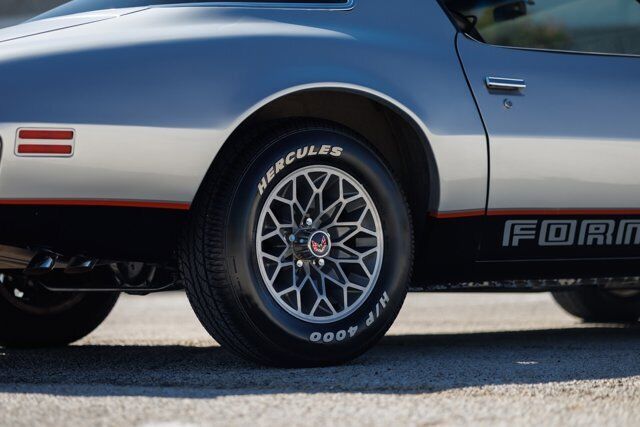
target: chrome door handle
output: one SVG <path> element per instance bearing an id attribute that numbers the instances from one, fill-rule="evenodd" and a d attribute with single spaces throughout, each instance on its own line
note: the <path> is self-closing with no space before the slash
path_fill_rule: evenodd
<path id="1" fill-rule="evenodd" d="M 526 82 L 522 79 L 505 78 L 497 77 L 486 77 L 486 86 L 490 89 L 513 90 L 520 90 L 526 88 Z"/>

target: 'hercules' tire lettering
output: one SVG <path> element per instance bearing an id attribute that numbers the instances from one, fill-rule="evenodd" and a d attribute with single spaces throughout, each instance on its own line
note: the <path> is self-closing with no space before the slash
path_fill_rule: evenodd
<path id="1" fill-rule="evenodd" d="M 343 152 L 343 148 L 338 146 L 322 145 L 319 149 L 314 145 L 310 145 L 292 151 L 275 162 L 267 171 L 265 176 L 263 176 L 258 184 L 258 192 L 260 196 L 263 195 L 267 187 L 279 173 L 283 171 L 285 167 L 293 164 L 296 160 L 300 160 L 310 156 L 325 156 L 340 157 Z"/>

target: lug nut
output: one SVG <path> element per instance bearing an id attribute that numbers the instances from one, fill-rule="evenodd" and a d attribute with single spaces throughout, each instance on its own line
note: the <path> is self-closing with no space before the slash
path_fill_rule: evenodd
<path id="1" fill-rule="evenodd" d="M 304 264 L 302 260 L 297 260 L 296 265 L 298 268 L 302 268 Z"/>
<path id="2" fill-rule="evenodd" d="M 290 234 L 292 235 L 289 235 L 288 239 L 290 242 L 294 242 L 296 239 L 296 238 L 295 234 Z"/>
<path id="3" fill-rule="evenodd" d="M 317 262 L 320 267 L 323 267 L 325 264 L 325 260 L 321 258 L 321 260 L 320 258 Z"/>
<path id="4" fill-rule="evenodd" d="M 313 219 L 309 218 L 307 218 L 305 222 L 305 224 L 309 227 L 313 225 Z"/>

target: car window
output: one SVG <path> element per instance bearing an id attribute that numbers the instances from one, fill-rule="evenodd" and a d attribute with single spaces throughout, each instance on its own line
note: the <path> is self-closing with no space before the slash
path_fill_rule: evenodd
<path id="1" fill-rule="evenodd" d="M 216 3 L 216 1 L 198 0 L 72 0 L 35 18 L 42 19 L 87 12 L 117 8 L 142 7 L 156 5 L 196 3 Z M 218 3 L 293 3 L 310 4 L 308 3 L 344 4 L 348 3 L 348 0 L 219 0 Z"/>
<path id="2" fill-rule="evenodd" d="M 451 11 L 468 19 L 485 42 L 505 46 L 598 53 L 640 55 L 640 0 L 445 0 L 445 4 Z"/>

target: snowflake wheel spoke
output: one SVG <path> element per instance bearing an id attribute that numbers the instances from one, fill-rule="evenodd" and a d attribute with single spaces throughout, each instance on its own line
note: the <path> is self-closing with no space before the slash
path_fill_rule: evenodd
<path id="1" fill-rule="evenodd" d="M 330 166 L 309 166 L 294 171 L 279 182 L 270 192 L 260 214 L 256 232 L 256 256 L 262 278 L 270 293 L 282 308 L 299 319 L 314 323 L 329 323 L 346 317 L 361 305 L 374 287 L 378 277 L 383 255 L 383 239 L 381 222 L 377 209 L 368 193 L 358 181 L 346 172 Z M 307 249 L 300 249 L 299 236 L 310 236 L 313 241 L 314 232 L 324 236 L 307 245 L 312 256 L 307 256 Z"/>

